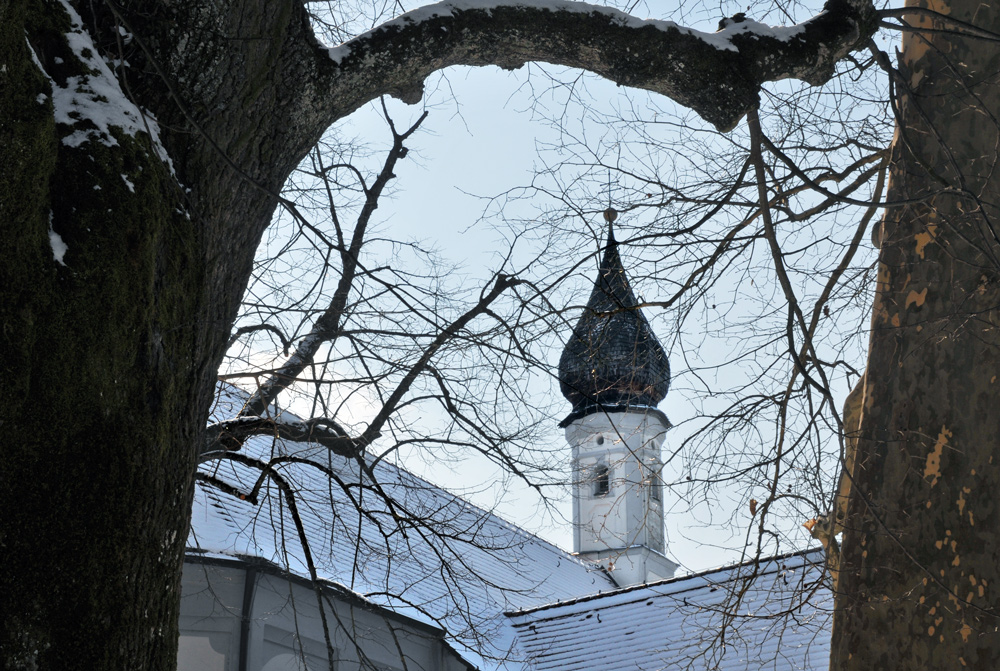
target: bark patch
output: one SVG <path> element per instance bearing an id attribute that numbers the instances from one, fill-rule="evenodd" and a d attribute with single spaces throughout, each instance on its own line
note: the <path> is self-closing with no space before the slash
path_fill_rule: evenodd
<path id="1" fill-rule="evenodd" d="M 936 441 L 931 453 L 927 456 L 924 473 L 924 478 L 933 478 L 931 482 L 931 487 L 935 486 L 941 476 L 940 466 L 944 446 L 948 443 L 948 440 L 953 434 L 943 426 Z"/>

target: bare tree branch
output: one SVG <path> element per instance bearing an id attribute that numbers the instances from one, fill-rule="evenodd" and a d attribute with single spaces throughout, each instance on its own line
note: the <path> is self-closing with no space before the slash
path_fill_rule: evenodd
<path id="1" fill-rule="evenodd" d="M 496 65 L 513 70 L 532 60 L 585 69 L 622 85 L 658 92 L 691 109 L 721 130 L 731 129 L 751 109 L 757 106 L 760 87 L 764 82 L 794 78 L 818 85 L 832 77 L 838 61 L 850 52 L 862 48 L 877 27 L 874 6 L 861 0 L 829 0 L 819 15 L 792 28 L 773 28 L 738 16 L 720 22 L 721 31 L 711 35 L 663 21 L 642 21 L 611 8 L 572 2 L 521 2 L 487 8 L 463 2 L 442 2 L 403 15 L 332 50 L 328 64 L 322 64 L 333 118 L 340 118 L 381 95 L 388 94 L 413 104 L 422 99 L 424 79 L 432 72 L 453 65 Z"/>
<path id="2" fill-rule="evenodd" d="M 365 187 L 365 203 L 359 216 L 349 249 L 341 246 L 340 253 L 342 267 L 340 280 L 327 309 L 316 321 L 310 333 L 302 340 L 289 360 L 259 388 L 240 413 L 244 417 L 261 416 L 282 391 L 292 384 L 302 371 L 311 364 L 320 346 L 336 339 L 339 334 L 348 300 L 358 269 L 358 256 L 365 241 L 369 222 L 378 205 L 378 201 L 385 187 L 394 176 L 393 171 L 397 162 L 408 153 L 403 142 L 412 135 L 427 116 L 426 111 L 411 127 L 401 134 L 393 130 L 393 144 L 386 158 L 382 169 L 371 187 Z"/>

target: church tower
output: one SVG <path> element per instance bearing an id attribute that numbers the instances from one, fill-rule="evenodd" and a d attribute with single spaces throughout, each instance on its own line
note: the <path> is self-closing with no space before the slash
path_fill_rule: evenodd
<path id="1" fill-rule="evenodd" d="M 574 553 L 605 566 L 620 587 L 672 577 L 677 565 L 665 557 L 660 448 L 670 422 L 656 406 L 666 395 L 671 377 L 667 356 L 641 312 L 622 265 L 612 226 L 616 213 L 610 209 L 604 214 L 609 223 L 608 239 L 592 294 L 562 353 L 558 367 L 562 393 L 572 405 L 572 413 L 560 423 L 571 446 L 573 470 Z"/>

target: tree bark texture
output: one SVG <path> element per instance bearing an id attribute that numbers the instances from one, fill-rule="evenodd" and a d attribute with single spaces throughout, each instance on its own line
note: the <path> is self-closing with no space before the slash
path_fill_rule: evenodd
<path id="1" fill-rule="evenodd" d="M 956 34 L 947 21 L 910 17 L 912 24 L 941 31 L 906 34 L 896 84 L 898 124 L 893 146 L 889 200 L 905 203 L 888 210 L 884 218 L 861 429 L 845 536 L 834 630 L 833 670 L 995 669 L 1000 659 L 1000 549 L 997 532 L 1000 527 L 1000 227 L 998 155 L 1000 96 L 1000 50 L 996 42 Z M 998 7 L 969 0 L 932 1 L 922 6 L 994 32 L 1000 30 Z"/>
<path id="2" fill-rule="evenodd" d="M 201 258 L 199 226 L 184 214 L 183 193 L 145 138 L 114 132 L 117 145 L 65 146 L 52 116 L 52 86 L 31 59 L 26 34 L 56 79 L 77 76 L 81 68 L 65 47 L 66 17 L 58 8 L 7 4 L 0 12 L 0 50 L 4 71 L 0 76 L 0 146 L 5 154 L 0 176 L 0 370 L 5 389 L 0 415 L 0 642 L 0 666 L 6 669 L 172 668 L 175 645 L 180 560 L 185 541 L 195 440 L 208 402 L 211 363 L 205 359 L 205 328 L 192 328 L 204 310 L 205 261 Z M 54 232 L 67 247 L 62 264 L 56 261 L 50 239 Z"/>
<path id="3" fill-rule="evenodd" d="M 0 0 L 0 374 L 6 391 L 0 409 L 0 663 L 4 669 L 174 670 L 179 581 L 196 464 L 219 365 L 260 238 L 276 207 L 275 195 L 291 171 L 330 124 L 384 93 L 415 101 L 425 76 L 447 65 L 496 63 L 511 68 L 533 59 L 594 69 L 622 84 L 657 90 L 689 105 L 719 127 L 730 127 L 754 104 L 761 82 L 792 76 L 818 83 L 829 77 L 838 58 L 862 44 L 874 28 L 870 2 L 837 0 L 791 39 L 775 39 L 752 25 L 731 27 L 722 50 L 678 28 L 662 30 L 609 10 L 525 7 L 448 11 L 371 32 L 338 51 L 337 61 L 315 42 L 303 4 L 289 0 L 220 2 L 113 0 L 69 5 L 59 0 Z M 92 58 L 118 63 L 113 86 L 149 117 L 138 124 L 157 125 L 170 162 L 163 161 L 149 127 L 132 132 L 79 115 L 58 117 L 53 95 L 76 96 L 87 77 L 98 77 Z M 100 105 L 110 96 L 92 91 L 87 101 Z"/>
<path id="4" fill-rule="evenodd" d="M 174 171 L 159 158 L 148 134 L 110 131 L 111 140 L 63 141 L 93 126 L 86 120 L 57 124 L 53 114 L 53 92 L 93 73 L 70 48 L 71 21 L 62 3 L 33 1 L 1 5 L 0 142 L 5 157 L 0 172 L 0 370 L 7 392 L 0 410 L 0 604 L 0 668 L 174 670 L 180 569 L 186 537 L 196 458 L 213 393 L 216 373 L 259 238 L 274 210 L 272 195 L 324 127 L 313 119 L 305 129 L 297 115 L 309 75 L 293 77 L 300 55 L 284 51 L 283 33 L 308 34 L 303 13 L 269 2 L 229 20 L 245 22 L 258 39 L 242 50 L 222 50 L 227 34 L 240 34 L 232 25 L 192 23 L 180 50 L 173 17 L 156 15 L 164 6 L 133 12 L 135 30 L 148 21 L 143 52 L 133 41 L 120 87 L 160 121 Z M 83 14 L 83 28 L 106 54 L 117 55 L 122 32 L 108 5 L 94 5 L 97 14 Z M 60 261 L 54 258 L 53 238 L 66 246 Z M 285 82 L 300 82 L 298 90 L 285 90 Z"/>

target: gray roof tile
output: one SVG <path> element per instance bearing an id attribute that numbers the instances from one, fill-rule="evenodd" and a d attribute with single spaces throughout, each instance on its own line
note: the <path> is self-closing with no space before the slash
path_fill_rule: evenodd
<path id="1" fill-rule="evenodd" d="M 446 630 L 450 643 L 470 662 L 483 669 L 495 668 L 514 643 L 513 630 L 503 612 L 615 588 L 605 573 L 539 538 L 383 460 L 373 468 L 380 487 L 394 502 L 395 512 L 377 494 L 369 477 L 360 475 L 358 465 L 318 447 L 257 436 L 247 441 L 240 453 L 264 461 L 291 453 L 332 470 L 337 478 L 331 479 L 318 469 L 302 463 L 284 463 L 275 470 L 294 487 L 305 534 L 320 578 L 340 584 L 378 605 Z M 199 483 L 196 492 L 188 547 L 196 552 L 228 556 L 252 556 L 268 560 L 306 578 L 309 574 L 303 548 L 286 503 L 277 487 L 265 483 L 258 506 Z M 256 469 L 233 462 L 203 463 L 201 470 L 248 491 L 260 474 Z M 225 385 L 216 408 L 217 419 L 235 416 L 245 399 L 245 393 Z"/>
<path id="2" fill-rule="evenodd" d="M 770 559 L 758 565 L 746 564 L 509 614 L 515 626 L 522 651 L 530 658 L 533 671 L 566 671 L 598 669 L 605 671 L 693 670 L 698 671 L 817 671 L 828 667 L 832 596 L 823 579 L 822 552 L 814 551 Z M 737 605 L 733 596 L 742 593 Z"/>

